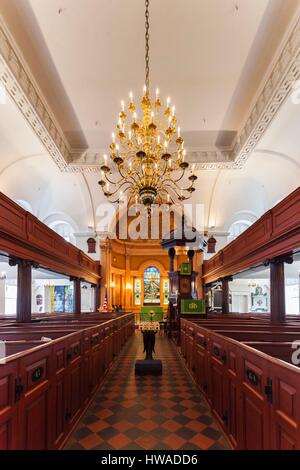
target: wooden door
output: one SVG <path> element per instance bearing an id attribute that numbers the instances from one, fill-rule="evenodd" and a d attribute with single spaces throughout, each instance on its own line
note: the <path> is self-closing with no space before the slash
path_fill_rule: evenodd
<path id="1" fill-rule="evenodd" d="M 275 450 L 300 450 L 300 398 L 299 394 L 300 386 L 300 377 L 299 370 L 280 363 L 279 361 L 270 362 L 269 393 L 269 398 L 271 409 L 271 447 Z"/>
<path id="2" fill-rule="evenodd" d="M 91 334 L 85 334 L 83 338 L 82 364 L 82 398 L 84 408 L 88 403 L 92 392 L 91 379 L 90 381 L 91 369 Z"/>
<path id="3" fill-rule="evenodd" d="M 81 346 L 81 342 L 79 338 L 76 340 L 74 340 L 69 344 L 67 354 L 67 386 L 67 409 L 66 414 L 69 427 L 73 426 L 79 416 L 81 409 L 83 405 L 82 394 L 82 367 Z"/>
<path id="4" fill-rule="evenodd" d="M 17 449 L 17 442 L 16 438 L 18 430 L 17 429 L 17 405 L 18 395 L 16 393 L 18 366 L 17 360 L 0 366 L 0 450 L 13 450 Z"/>
<path id="5" fill-rule="evenodd" d="M 222 426 L 226 428 L 228 417 L 228 385 L 226 379 L 226 371 L 227 355 L 224 343 L 221 338 L 211 338 L 211 355 L 210 370 L 211 374 L 210 393 L 211 403 L 214 413 Z"/>
<path id="6" fill-rule="evenodd" d="M 196 330 L 195 335 L 195 349 L 194 347 L 195 355 L 195 376 L 196 380 L 202 391 L 206 394 L 208 393 L 208 356 L 207 349 L 208 345 L 206 337 L 202 334 Z"/>
<path id="7" fill-rule="evenodd" d="M 92 334 L 91 340 L 90 363 L 89 368 L 90 366 L 90 384 L 91 394 L 93 394 L 96 390 L 100 380 L 103 374 L 104 365 L 103 364 L 104 361 L 102 355 L 103 345 L 102 347 L 103 338 L 101 338 L 101 331 Z"/>
<path id="8" fill-rule="evenodd" d="M 258 355 L 240 349 L 242 355 L 241 360 L 241 387 L 239 412 L 238 416 L 240 433 L 239 438 L 239 448 L 243 450 L 266 450 L 270 448 L 270 406 L 266 392 L 268 384 L 268 361 Z"/>
<path id="9" fill-rule="evenodd" d="M 51 447 L 51 421 L 56 410 L 54 404 L 50 398 L 50 356 L 51 352 L 50 348 L 45 348 L 21 359 L 19 373 L 23 387 L 23 391 L 18 406 L 19 415 L 18 418 L 18 434 L 19 448 L 25 450 L 44 450 Z"/>
<path id="10" fill-rule="evenodd" d="M 67 418 L 67 406 L 68 408 L 67 397 L 68 392 L 67 383 L 67 349 L 68 343 L 66 341 L 55 344 L 53 348 L 53 377 L 52 398 L 55 410 L 55 412 L 52 417 L 52 434 L 53 448 L 60 448 L 65 436 L 68 427 Z"/>
<path id="11" fill-rule="evenodd" d="M 238 350 L 235 345 L 229 344 L 227 352 L 227 382 L 226 386 L 228 387 L 227 393 L 228 397 L 227 416 L 227 432 L 231 442 L 234 448 L 238 448 L 239 428 L 239 421 L 238 417 L 239 413 L 240 388 L 239 365 L 239 357 Z"/>

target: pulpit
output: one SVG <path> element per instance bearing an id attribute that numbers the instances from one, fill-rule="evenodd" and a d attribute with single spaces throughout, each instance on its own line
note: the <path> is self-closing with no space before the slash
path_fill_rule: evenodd
<path id="1" fill-rule="evenodd" d="M 153 353 L 155 353 L 155 342 L 157 333 L 160 329 L 160 325 L 158 321 L 153 321 L 141 321 L 139 325 L 139 329 L 143 336 L 143 344 L 144 348 L 143 352 L 146 354 L 145 359 L 141 360 L 136 360 L 135 367 L 135 375 L 162 375 L 162 361 L 157 359 L 153 359 Z M 147 313 L 149 314 L 151 319 L 151 314 Z"/>
<path id="2" fill-rule="evenodd" d="M 180 341 L 180 321 L 182 301 L 189 300 L 198 299 L 198 294 L 196 288 L 196 283 L 197 273 L 193 268 L 193 259 L 196 251 L 203 251 L 207 243 L 200 238 L 195 229 L 193 227 L 191 230 L 194 235 L 192 239 L 185 237 L 185 222 L 183 216 L 181 230 L 174 229 L 162 242 L 162 247 L 168 251 L 170 261 L 169 280 L 169 304 L 168 327 L 168 337 L 174 339 L 178 344 Z M 179 269 L 175 269 L 174 263 L 175 257 L 178 252 L 184 252 L 186 261 L 180 264 Z M 194 246 L 194 250 L 188 247 Z"/>

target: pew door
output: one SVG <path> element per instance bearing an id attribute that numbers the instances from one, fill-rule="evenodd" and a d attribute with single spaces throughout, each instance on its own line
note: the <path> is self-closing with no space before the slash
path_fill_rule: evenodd
<path id="1" fill-rule="evenodd" d="M 212 408 L 215 415 L 224 428 L 226 428 L 228 420 L 228 386 L 226 370 L 227 372 L 227 353 L 225 347 L 225 341 L 221 338 L 215 338 L 211 337 L 211 354 L 210 371 L 211 375 L 209 392 L 209 396 Z"/>
<path id="2" fill-rule="evenodd" d="M 67 372 L 66 376 L 67 384 L 67 415 L 69 428 L 73 426 L 79 416 L 83 402 L 82 397 L 83 393 L 82 380 L 82 363 L 81 347 L 82 349 L 81 341 L 81 337 L 78 337 L 78 339 L 75 339 L 69 344 L 67 352 Z"/>
<path id="3" fill-rule="evenodd" d="M 227 425 L 227 432 L 231 442 L 234 448 L 238 448 L 238 441 L 240 433 L 239 424 L 239 404 L 240 390 L 239 383 L 240 379 L 239 375 L 239 361 L 238 350 L 236 346 L 228 343 L 227 360 L 227 384 L 228 390 Z"/>
<path id="4" fill-rule="evenodd" d="M 16 361 L 0 366 L 0 450 L 13 450 L 17 448 L 16 435 L 17 437 L 17 397 L 16 393 L 18 365 Z"/>
<path id="5" fill-rule="evenodd" d="M 19 376 L 20 374 L 21 382 L 23 388 L 18 405 L 19 410 L 18 433 L 19 448 L 25 450 L 44 450 L 51 447 L 51 422 L 55 409 L 50 396 L 50 376 L 51 368 L 50 364 L 51 348 L 45 348 L 24 357 L 20 361 Z"/>
<path id="6" fill-rule="evenodd" d="M 199 332 L 196 332 L 195 337 L 195 349 L 194 347 L 195 355 L 194 361 L 195 365 L 195 378 L 202 391 L 207 395 L 208 389 L 208 371 L 207 344 L 207 340 L 205 336 Z"/>
<path id="7" fill-rule="evenodd" d="M 268 386 L 269 366 L 269 361 L 258 355 L 244 350 L 240 350 L 242 355 L 241 360 L 241 369 L 240 373 L 241 379 L 240 406 L 240 411 L 238 415 L 238 425 L 240 430 L 239 441 L 239 448 L 243 450 L 265 450 L 270 449 L 270 405 L 266 393 L 266 387 Z"/>
<path id="8" fill-rule="evenodd" d="M 273 450 L 300 450 L 300 398 L 299 394 L 300 386 L 300 370 L 283 363 L 281 364 L 274 361 L 270 365 L 270 375 L 272 379 L 271 388 L 271 425 L 272 433 L 271 437 L 272 441 L 271 446 Z"/>
<path id="9" fill-rule="evenodd" d="M 53 423 L 52 428 L 53 437 L 52 438 L 53 446 L 55 449 L 59 448 L 63 442 L 68 423 L 68 416 L 67 411 L 68 403 L 67 374 L 67 341 L 59 342 L 53 346 L 53 375 L 52 398 L 53 407 L 56 411 L 52 418 Z"/>

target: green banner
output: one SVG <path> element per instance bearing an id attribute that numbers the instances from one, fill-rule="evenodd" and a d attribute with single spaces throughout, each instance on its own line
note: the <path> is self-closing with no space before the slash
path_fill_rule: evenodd
<path id="1" fill-rule="evenodd" d="M 140 314 L 141 321 L 163 321 L 163 308 L 159 306 L 145 306 L 141 307 L 141 316 Z"/>
<path id="2" fill-rule="evenodd" d="M 180 266 L 180 274 L 183 275 L 191 275 L 191 264 L 189 263 L 181 263 Z"/>
<path id="3" fill-rule="evenodd" d="M 181 314 L 196 314 L 201 315 L 206 314 L 205 307 L 205 300 L 203 299 L 199 300 L 189 299 L 182 299 L 181 302 Z"/>

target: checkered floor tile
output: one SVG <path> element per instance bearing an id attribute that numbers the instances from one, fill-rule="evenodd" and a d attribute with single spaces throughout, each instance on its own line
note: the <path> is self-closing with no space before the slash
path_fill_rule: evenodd
<path id="1" fill-rule="evenodd" d="M 143 359 L 142 336 L 137 332 L 123 350 L 121 354 L 86 413 L 66 444 L 65 449 L 74 450 L 136 450 L 140 449 L 145 450 L 220 450 L 229 449 L 228 443 L 180 358 L 174 344 L 163 336 L 157 334 L 156 351 L 157 357 L 163 361 L 163 375 L 159 377 L 153 376 L 135 376 L 134 371 L 135 359 Z"/>

